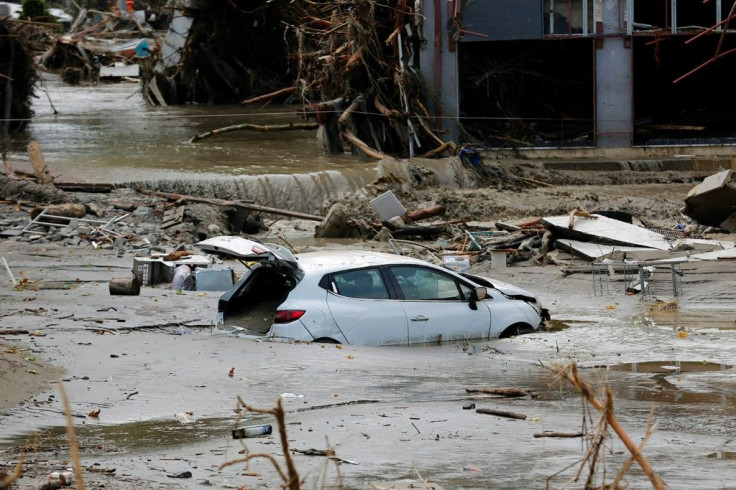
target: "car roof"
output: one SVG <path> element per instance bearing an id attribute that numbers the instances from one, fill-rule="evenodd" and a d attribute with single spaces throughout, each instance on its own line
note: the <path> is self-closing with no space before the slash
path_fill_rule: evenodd
<path id="1" fill-rule="evenodd" d="M 401 264 L 424 265 L 432 265 L 427 262 L 409 257 L 392 254 L 378 252 L 359 250 L 334 250 L 330 251 L 323 251 L 302 253 L 296 255 L 299 266 L 304 272 L 320 272 L 324 273 L 337 271 L 347 269 L 351 269 L 381 265 Z"/>

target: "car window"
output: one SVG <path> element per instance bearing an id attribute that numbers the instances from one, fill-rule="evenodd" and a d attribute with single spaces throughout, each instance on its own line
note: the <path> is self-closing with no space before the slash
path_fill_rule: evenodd
<path id="1" fill-rule="evenodd" d="M 391 270 L 399 285 L 404 295 L 404 298 L 410 300 L 461 300 L 469 296 L 469 287 L 462 286 L 462 293 L 455 278 L 444 273 L 427 268 L 411 266 L 393 266 Z"/>
<path id="2" fill-rule="evenodd" d="M 389 299 L 388 291 L 378 269 L 370 268 L 333 274 L 333 281 L 337 289 L 337 293 L 343 296 L 354 298 L 369 299 Z"/>

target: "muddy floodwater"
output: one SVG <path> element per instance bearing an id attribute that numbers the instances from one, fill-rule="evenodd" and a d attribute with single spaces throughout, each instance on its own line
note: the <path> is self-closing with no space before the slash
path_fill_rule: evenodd
<path id="1" fill-rule="evenodd" d="M 123 182 L 142 180 L 199 179 L 275 174 L 307 173 L 325 171 L 361 172 L 367 162 L 345 155 L 326 155 L 316 140 L 316 131 L 265 132 L 245 131 L 231 132 L 194 143 L 188 141 L 195 135 L 221 127 L 244 123 L 268 125 L 306 122 L 296 114 L 298 105 L 236 106 L 195 105 L 158 107 L 145 106 L 138 84 L 132 83 L 110 83 L 90 87 L 65 85 L 55 76 L 47 75 L 41 82 L 34 105 L 35 115 L 26 132 L 11 138 L 9 156 L 14 161 L 27 161 L 27 145 L 29 140 L 38 140 L 48 164 L 62 181 Z"/>
<path id="2" fill-rule="evenodd" d="M 44 383 L 41 392 L 0 410 L 0 469 L 10 472 L 23 453 L 26 469 L 18 488 L 39 487 L 51 471 L 68 468 L 70 460 L 60 383 L 69 398 L 88 488 L 280 488 L 282 480 L 266 458 L 221 467 L 249 453 L 267 453 L 283 466 L 284 451 L 273 416 L 244 411 L 238 400 L 262 409 L 283 403 L 289 448 L 305 488 L 389 488 L 394 482 L 418 482 L 420 476 L 446 489 L 584 488 L 588 470 L 575 478 L 599 419 L 569 384 L 555 382 L 554 365 L 575 362 L 603 400 L 608 385 L 616 417 L 669 488 L 736 488 L 736 285 L 713 276 L 684 283 L 677 301 L 628 295 L 614 281 L 602 292 L 589 273 L 563 275 L 557 266 L 527 263 L 495 271 L 480 263 L 472 271 L 504 280 L 537 293 L 554 318 L 547 331 L 501 340 L 377 348 L 277 342 L 260 337 L 237 337 L 212 327 L 220 292 L 175 291 L 163 286 L 142 288 L 140 296 L 110 296 L 107 281 L 131 270 L 132 255 L 109 250 L 3 240 L 0 250 L 19 278 L 44 282 L 42 290 L 14 290 L 5 281 L 0 288 L 0 326 L 30 333 L 0 335 L 3 369 Z M 171 181 L 172 191 L 185 182 L 239 182 L 202 192 L 216 197 L 255 196 L 263 204 L 287 204 L 303 209 L 317 210 L 327 196 L 368 183 L 376 176 L 373 164 L 342 156 L 325 156 L 310 132 L 276 133 L 237 132 L 189 144 L 194 134 L 236 123 L 272 124 L 298 121 L 291 107 L 144 107 L 134 83 L 71 88 L 49 79 L 44 83 L 58 115 L 41 91 L 28 132 L 11 141 L 11 161 L 24 163 L 28 140 L 37 139 L 52 170 L 61 181 L 115 182 Z M 620 439 L 613 434 L 604 440 L 592 486 L 611 481 L 630 456 Z M 353 242 L 313 239 L 314 221 L 285 229 L 286 238 L 304 251 L 357 245 Z M 239 440 L 231 435 L 237 424 L 273 426 L 272 434 Z M 531 395 L 509 399 L 467 391 L 486 387 L 518 387 Z M 636 463 L 623 479 L 628 488 L 651 488 L 649 480 Z M 525 416 L 516 419 L 479 413 L 475 409 L 493 409 Z M 330 448 L 338 459 L 303 454 Z M 550 432 L 585 435 L 578 437 L 546 437 Z"/>
<path id="3" fill-rule="evenodd" d="M 75 289 L 16 292 L 2 289 L 3 323 L 38 334 L 30 337 L 4 336 L 4 350 L 17 350 L 17 363 L 32 358 L 63 368 L 62 382 L 68 395 L 85 468 L 115 469 L 115 474 L 86 473 L 87 481 L 108 488 L 198 488 L 206 484 L 219 488 L 278 488 L 280 480 L 270 463 L 262 459 L 220 468 L 223 463 L 244 457 L 243 450 L 270 454 L 283 464 L 283 453 L 273 417 L 240 411 L 238 397 L 254 407 L 271 408 L 279 398 L 285 407 L 289 449 L 295 451 L 334 449 L 340 463 L 294 451 L 293 458 L 306 488 L 369 488 L 370 483 L 418 481 L 417 473 L 444 488 L 561 488 L 575 476 L 589 439 L 540 437 L 547 432 L 594 434 L 598 416 L 584 409 L 579 394 L 567 384 L 556 384 L 550 366 L 576 361 L 584 378 L 598 388 L 608 385 L 613 393 L 615 414 L 634 441 L 642 443 L 651 411 L 653 430 L 642 451 L 669 488 L 729 488 L 735 485 L 736 368 L 733 312 L 699 309 L 694 291 L 684 291 L 677 312 L 653 309 L 638 297 L 621 294 L 595 295 L 590 275 L 561 276 L 556 267 L 515 267 L 497 271 L 491 275 L 537 292 L 556 320 L 549 331 L 494 341 L 379 348 L 274 342 L 259 338 L 234 338 L 211 328 L 219 293 L 145 287 L 139 297 L 110 297 L 105 282 L 130 266 L 129 258 L 103 251 L 76 251 L 8 242 L 3 251 L 29 278 L 42 274 L 48 282 L 85 278 Z M 9 468 L 21 450 L 26 451 L 27 475 L 22 484 L 40 484 L 47 473 L 69 461 L 59 386 L 51 378 L 45 391 L 0 415 L 0 463 Z M 597 475 L 610 482 L 629 454 L 616 436 L 605 439 Z M 237 422 L 247 425 L 272 424 L 274 434 L 238 440 L 232 438 Z M 485 387 L 520 387 L 535 397 L 504 398 L 465 391 Z M 625 479 L 631 488 L 649 488 L 648 480 L 635 463 Z M 476 413 L 480 407 L 526 415 L 523 420 Z M 26 364 L 43 377 L 44 365 Z M 582 489 L 586 477 L 568 486 Z"/>

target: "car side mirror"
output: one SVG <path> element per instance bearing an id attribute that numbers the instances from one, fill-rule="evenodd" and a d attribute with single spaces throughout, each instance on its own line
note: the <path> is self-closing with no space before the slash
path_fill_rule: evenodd
<path id="1" fill-rule="evenodd" d="M 487 289 L 484 287 L 477 287 L 471 291 L 469 299 L 469 306 L 471 310 L 477 310 L 477 302 L 486 298 L 487 294 Z"/>

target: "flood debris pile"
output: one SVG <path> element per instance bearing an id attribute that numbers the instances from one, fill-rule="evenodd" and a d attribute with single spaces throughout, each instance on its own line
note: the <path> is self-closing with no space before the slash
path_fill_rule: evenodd
<path id="1" fill-rule="evenodd" d="M 363 193 L 336 200 L 315 233 L 319 237 L 358 237 L 370 243 L 383 243 L 394 253 L 410 255 L 461 271 L 483 263 L 494 269 L 517 263 L 540 266 L 559 265 L 563 274 L 583 273 L 592 274 L 595 294 L 641 294 L 651 300 L 678 297 L 689 282 L 701 280 L 716 260 L 721 264 L 736 257 L 736 243 L 730 238 L 735 192 L 730 169 L 706 178 L 689 193 L 678 216 L 673 205 L 659 206 L 660 219 L 653 219 L 652 213 L 646 213 L 647 219 L 628 211 L 603 207 L 590 212 L 563 192 L 558 203 L 546 210 L 558 213 L 520 219 L 494 220 L 492 203 L 479 196 L 472 200 L 469 195 L 454 192 L 423 189 L 419 186 L 408 190 L 389 177 L 382 178 L 365 188 Z M 721 265 L 724 274 L 735 273 L 727 266 Z M 590 196 L 590 202 L 598 203 L 598 196 Z M 514 180 L 504 183 L 514 187 Z M 497 211 L 506 212 L 502 206 Z"/>
<path id="2" fill-rule="evenodd" d="M 199 103 L 211 104 L 240 102 L 247 97 L 269 92 L 293 84 L 294 77 L 290 70 L 280 17 L 280 2 L 235 0 L 228 2 L 204 0 L 197 2 L 173 2 L 170 24 L 160 51 L 142 67 L 144 98 L 152 105 Z"/>
<path id="3" fill-rule="evenodd" d="M 300 114 L 319 123 L 319 138 L 329 154 L 342 154 L 345 150 L 379 159 L 389 155 L 405 157 L 445 155 L 455 153 L 455 143 L 442 141 L 432 124 L 426 105 L 437 98 L 418 70 L 418 51 L 424 41 L 421 36 L 422 17 L 415 4 L 401 0 L 385 2 L 319 3 L 304 1 L 250 2 L 236 0 L 231 2 L 203 1 L 175 9 L 170 29 L 160 52 L 146 64 L 143 75 L 145 98 L 152 104 L 211 103 L 241 102 L 245 104 L 298 101 L 301 105 Z"/>
<path id="4" fill-rule="evenodd" d="M 31 23 L 22 23 L 0 16 L 0 131 L 7 132 L 21 129 L 27 125 L 32 114 L 31 104 L 34 93 L 33 87 L 38 77 L 33 60 L 34 47 L 44 35 L 38 27 Z"/>
<path id="5" fill-rule="evenodd" d="M 404 157 L 431 156 L 454 150 L 454 145 L 443 141 L 432 129 L 426 105 L 432 91 L 418 70 L 419 48 L 424 41 L 421 35 L 422 17 L 415 4 L 401 0 L 386 2 L 362 2 L 355 4 L 323 4 L 304 3 L 304 14 L 290 8 L 292 20 L 299 21 L 297 58 L 299 71 L 297 84 L 306 115 L 315 117 L 321 125 L 321 136 L 329 153 L 341 153 L 346 143 L 353 152 L 379 158 L 386 154 Z"/>
<path id="6" fill-rule="evenodd" d="M 138 77 L 140 72 L 138 62 L 142 59 L 148 57 L 156 47 L 156 42 L 152 28 L 146 22 L 145 11 L 123 12 L 116 10 L 109 12 L 81 8 L 66 34 L 55 39 L 53 45 L 44 52 L 40 59 L 40 64 L 49 70 L 57 72 L 65 82 L 72 84 L 84 82 L 96 82 L 101 79 L 110 78 Z"/>

